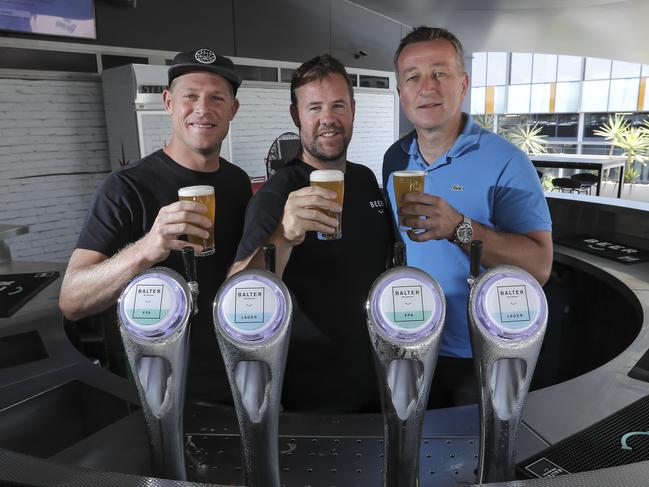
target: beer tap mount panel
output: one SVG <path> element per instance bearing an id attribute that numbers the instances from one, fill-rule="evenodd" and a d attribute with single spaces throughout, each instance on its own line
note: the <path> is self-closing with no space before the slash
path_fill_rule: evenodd
<path id="1" fill-rule="evenodd" d="M 215 302 L 214 316 L 216 322 L 220 324 L 228 338 L 239 344 L 259 344 L 264 343 L 272 339 L 282 327 L 289 308 L 287 302 L 288 292 L 284 285 L 272 274 L 266 271 L 258 271 L 246 271 L 228 280 L 220 291 Z"/>
<path id="2" fill-rule="evenodd" d="M 121 325 L 120 331 L 141 402 L 148 433 L 153 471 L 156 476 L 180 480 L 186 480 L 186 474 L 183 444 L 183 413 L 189 345 L 189 322 L 193 299 L 189 285 L 181 275 L 172 270 L 160 267 L 150 269 L 136 276 L 124 289 L 118 301 L 118 314 Z"/>
<path id="3" fill-rule="evenodd" d="M 187 322 L 191 306 L 191 292 L 185 280 L 175 271 L 165 268 L 153 268 L 135 277 L 125 288 L 118 301 L 118 313 L 121 321 L 127 330 L 135 337 L 146 340 L 157 340 L 173 334 L 182 324 Z"/>
<path id="4" fill-rule="evenodd" d="M 425 273 L 415 268 L 404 266 L 398 266 L 387 272 L 376 281 L 370 294 L 369 303 L 370 318 L 377 326 L 378 331 L 390 340 L 406 343 L 422 340 L 431 334 L 444 319 L 445 311 L 445 300 L 443 292 L 437 282 Z"/>
<path id="5" fill-rule="evenodd" d="M 512 266 L 500 266 L 485 273 L 477 279 L 471 293 L 470 310 L 476 321 L 492 336 L 508 340 L 519 340 L 535 334 L 547 322 L 547 303 L 543 290 L 537 281 L 525 271 Z"/>

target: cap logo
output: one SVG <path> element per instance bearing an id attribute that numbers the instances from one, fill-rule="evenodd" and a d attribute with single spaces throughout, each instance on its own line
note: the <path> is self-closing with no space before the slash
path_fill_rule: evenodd
<path id="1" fill-rule="evenodd" d="M 203 64 L 209 64 L 213 63 L 216 59 L 215 53 L 208 49 L 201 49 L 196 52 L 194 57 L 197 61 Z"/>

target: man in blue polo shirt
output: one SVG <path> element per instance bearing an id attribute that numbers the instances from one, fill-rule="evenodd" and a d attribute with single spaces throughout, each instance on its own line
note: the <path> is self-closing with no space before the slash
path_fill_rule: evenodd
<path id="1" fill-rule="evenodd" d="M 447 303 L 446 323 L 437 367 L 428 407 L 442 407 L 477 402 L 477 390 L 472 363 L 467 317 L 469 259 L 470 241 L 483 241 L 482 265 L 486 268 L 502 264 L 511 264 L 525 269 L 543 285 L 549 277 L 552 261 L 551 221 L 548 208 L 535 169 L 525 154 L 507 141 L 480 126 L 461 110 L 461 104 L 470 83 L 464 68 L 464 55 L 461 43 L 451 32 L 440 28 L 418 27 L 401 41 L 394 58 L 400 101 L 405 114 L 416 129 L 390 146 L 384 157 L 382 180 L 397 222 L 401 216 L 402 224 L 410 228 L 399 232 L 407 247 L 408 264 L 425 270 L 438 281 L 445 292 Z M 425 191 L 408 193 L 402 197 L 398 216 L 393 186 L 393 172 L 404 169 L 425 171 Z"/>

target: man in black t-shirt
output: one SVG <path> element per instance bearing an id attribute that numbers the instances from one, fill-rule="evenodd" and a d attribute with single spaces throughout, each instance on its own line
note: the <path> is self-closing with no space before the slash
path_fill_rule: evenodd
<path id="1" fill-rule="evenodd" d="M 248 267 L 263 267 L 262 245 L 268 242 L 276 245 L 276 272 L 283 279 L 294 297 L 294 315 L 281 403 L 286 410 L 337 413 L 379 411 L 379 395 L 366 322 L 365 305 L 372 283 L 385 270 L 393 239 L 390 220 L 374 175 L 368 167 L 346 161 L 347 148 L 351 139 L 355 107 L 352 88 L 343 65 L 329 55 L 323 55 L 306 62 L 295 71 L 291 84 L 291 116 L 299 129 L 302 148 L 297 158 L 279 170 L 252 199 L 247 210 L 243 236 L 232 272 Z M 335 202 L 336 192 L 309 186 L 309 174 L 316 169 L 337 169 L 344 172 L 344 201 L 342 207 Z M 342 213 L 342 238 L 338 240 L 318 240 L 315 232 L 332 233 L 337 225 L 337 220 L 326 216 L 314 208 L 323 208 Z"/>
<path id="2" fill-rule="evenodd" d="M 219 156 L 222 143 L 239 106 L 236 92 L 241 83 L 231 60 L 217 55 L 207 49 L 178 54 L 169 70 L 169 88 L 163 92 L 164 107 L 171 117 L 173 134 L 168 145 L 125 169 L 111 174 L 97 191 L 67 269 L 60 296 L 60 306 L 67 319 L 78 320 L 112 308 L 124 286 L 137 274 L 155 265 L 169 267 L 185 275 L 179 250 L 188 245 L 201 252 L 201 246 L 180 239 L 181 234 L 205 237 L 211 222 L 205 215 L 207 208 L 199 203 L 178 200 L 178 189 L 185 186 L 204 185 L 214 186 L 216 200 L 215 229 L 215 253 L 209 256 L 197 258 L 197 271 L 200 290 L 198 318 L 193 320 L 190 340 L 191 354 L 188 383 L 189 393 L 212 401 L 228 401 L 230 397 L 226 376 L 218 365 L 220 355 L 213 329 L 212 302 L 234 258 L 236 248 L 241 236 L 245 209 L 251 194 L 250 182 L 245 172 Z"/>

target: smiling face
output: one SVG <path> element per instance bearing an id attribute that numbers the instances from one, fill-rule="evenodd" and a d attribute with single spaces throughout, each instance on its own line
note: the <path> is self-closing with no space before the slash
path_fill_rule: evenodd
<path id="1" fill-rule="evenodd" d="M 175 79 L 170 89 L 163 93 L 164 108 L 170 115 L 172 119 L 173 137 L 166 150 L 171 157 L 180 163 L 188 164 L 214 157 L 218 160 L 222 142 L 228 133 L 230 123 L 238 110 L 239 103 L 233 96 L 231 84 L 222 77 L 212 73 L 202 71 L 185 74 Z"/>
<path id="2" fill-rule="evenodd" d="M 301 86 L 295 90 L 297 105 L 291 105 L 291 114 L 296 125 L 299 129 L 302 148 L 302 156 L 305 162 L 318 169 L 335 168 L 344 168 L 347 147 L 351 141 L 355 108 L 355 102 L 351 97 L 347 81 L 339 74 L 333 74 L 320 80 L 315 80 Z"/>
<path id="3" fill-rule="evenodd" d="M 454 130 L 461 118 L 461 104 L 468 88 L 468 75 L 462 71 L 457 54 L 452 44 L 446 38 L 408 44 L 400 54 L 397 62 L 399 82 L 398 87 L 401 105 L 408 119 L 418 130 L 443 132 L 447 130 Z"/>

